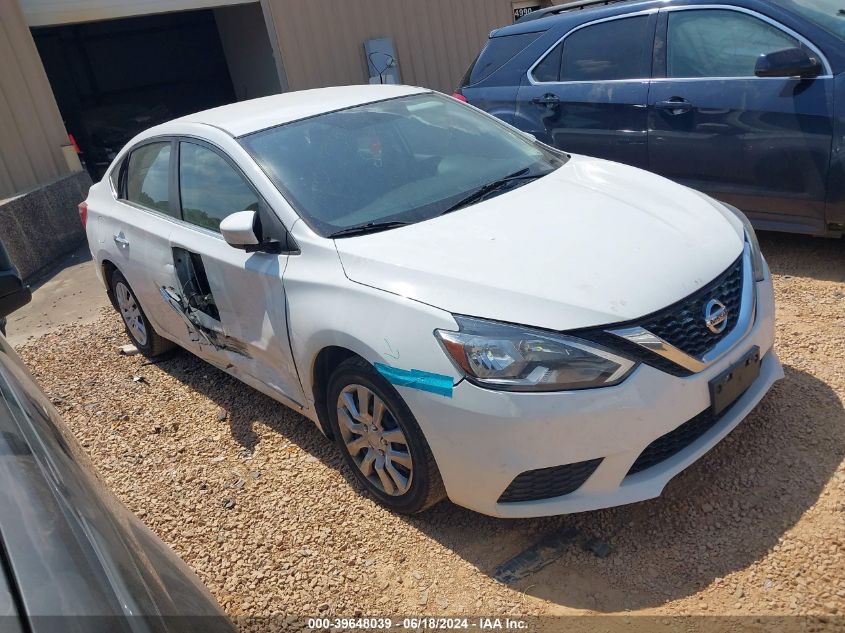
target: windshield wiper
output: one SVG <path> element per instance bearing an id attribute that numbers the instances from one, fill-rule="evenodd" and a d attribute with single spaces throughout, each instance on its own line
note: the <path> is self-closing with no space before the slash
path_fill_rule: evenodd
<path id="1" fill-rule="evenodd" d="M 528 175 L 529 167 L 497 180 L 482 186 L 441 213 L 440 215 L 444 215 L 465 207 L 473 203 L 481 200 L 490 194 L 503 188 L 512 182 L 538 179 L 546 175 L 547 173 Z"/>
<path id="2" fill-rule="evenodd" d="M 370 222 L 360 225 L 344 228 L 330 234 L 327 237 L 331 239 L 342 237 L 361 235 L 383 231 L 402 226 L 406 226 L 411 223 L 400 221 L 386 221 L 382 222 Z"/>

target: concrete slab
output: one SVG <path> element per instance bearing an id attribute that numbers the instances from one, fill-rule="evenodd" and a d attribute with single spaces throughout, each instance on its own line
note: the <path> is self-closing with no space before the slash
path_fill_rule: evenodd
<path id="1" fill-rule="evenodd" d="M 110 305 L 105 289 L 97 278 L 88 245 L 84 245 L 62 259 L 42 277 L 32 283 L 33 302 L 8 316 L 7 339 L 11 345 L 16 347 L 32 339 L 54 330 L 59 326 L 72 323 L 92 323 L 97 320 L 103 307 Z"/>

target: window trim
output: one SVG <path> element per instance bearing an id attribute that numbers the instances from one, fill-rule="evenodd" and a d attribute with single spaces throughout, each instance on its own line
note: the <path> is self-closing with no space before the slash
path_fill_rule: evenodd
<path id="1" fill-rule="evenodd" d="M 576 80 L 545 82 L 536 80 L 533 75 L 535 68 L 560 44 L 573 34 L 582 29 L 599 24 L 624 19 L 642 16 L 651 16 L 657 14 L 661 9 L 653 8 L 645 10 L 603 18 L 584 23 L 569 30 L 541 54 L 538 58 L 527 70 L 526 75 L 529 85 L 541 86 L 579 84 L 595 83 L 600 81 L 606 83 L 637 82 L 649 81 L 651 73 L 647 77 L 606 80 Z M 646 58 L 650 61 L 652 57 L 652 52 L 654 45 L 654 29 L 651 33 L 651 51 L 646 47 L 648 54 Z"/>
<path id="2" fill-rule="evenodd" d="M 745 14 L 758 19 L 777 29 L 808 47 L 821 61 L 824 69 L 823 74 L 813 79 L 832 79 L 832 68 L 828 60 L 819 47 L 806 37 L 774 19 L 751 9 L 734 5 L 704 4 L 661 8 L 661 21 L 657 38 L 662 40 L 663 45 L 659 58 L 655 55 L 655 69 L 661 76 L 655 76 L 650 80 L 663 82 L 670 81 L 677 82 L 700 81 L 704 80 L 713 81 L 746 80 L 752 79 L 759 80 L 776 80 L 780 81 L 791 79 L 787 77 L 759 77 L 755 75 L 720 77 L 716 76 L 696 77 L 668 77 L 666 48 L 668 44 L 668 13 L 680 11 L 723 10 Z"/>

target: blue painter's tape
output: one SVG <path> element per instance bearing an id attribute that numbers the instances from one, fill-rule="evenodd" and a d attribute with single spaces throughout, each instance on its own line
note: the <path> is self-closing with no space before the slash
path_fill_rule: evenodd
<path id="1" fill-rule="evenodd" d="M 430 392 L 443 396 L 451 398 L 453 393 L 453 381 L 451 377 L 414 369 L 410 370 L 405 370 L 378 363 L 374 363 L 378 372 L 394 385 L 403 386 Z"/>

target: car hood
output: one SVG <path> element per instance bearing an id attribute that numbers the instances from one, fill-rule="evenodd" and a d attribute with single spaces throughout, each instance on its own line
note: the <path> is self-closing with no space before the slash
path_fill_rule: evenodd
<path id="1" fill-rule="evenodd" d="M 599 159 L 576 156 L 551 175 L 478 204 L 438 218 L 384 232 L 334 241 L 348 279 L 404 296 L 456 313 L 558 330 L 566 330 L 626 321 L 657 311 L 690 294 L 719 275 L 742 253 L 743 245 L 742 228 L 708 197 L 645 171 Z"/>

